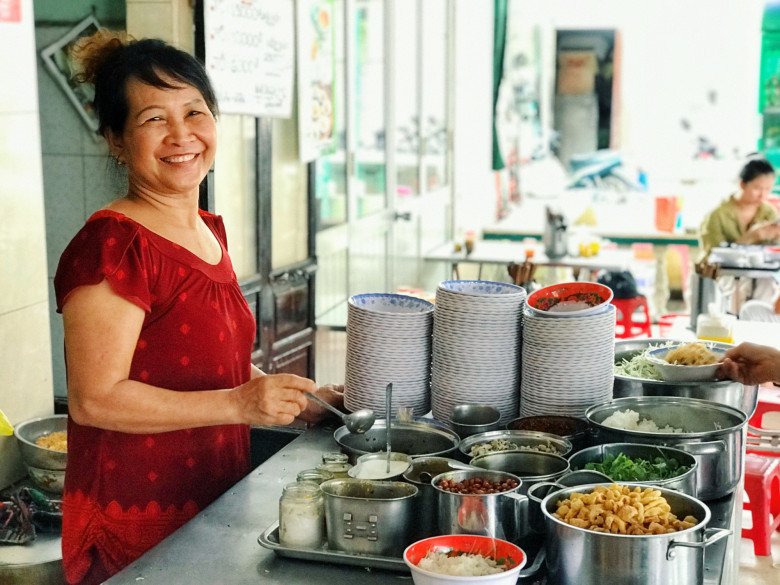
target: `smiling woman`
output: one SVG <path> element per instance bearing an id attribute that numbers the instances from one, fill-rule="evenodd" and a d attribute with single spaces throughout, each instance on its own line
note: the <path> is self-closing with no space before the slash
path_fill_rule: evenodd
<path id="1" fill-rule="evenodd" d="M 94 83 L 99 128 L 115 160 L 127 172 L 128 193 L 92 215 L 64 251 L 54 280 L 58 309 L 63 314 L 69 403 L 68 436 L 69 453 L 63 496 L 63 563 L 68 583 L 102 583 L 197 514 L 249 471 L 249 425 L 287 425 L 298 417 L 314 422 L 324 410 L 309 405 L 306 396 L 318 390 L 313 381 L 289 374 L 266 375 L 250 363 L 256 325 L 232 269 L 222 217 L 198 209 L 199 186 L 215 158 L 217 102 L 203 67 L 194 57 L 157 39 L 134 40 L 103 30 L 78 42 L 75 49 L 81 81 Z M 321 393 L 331 402 L 339 402 L 340 394 L 330 389 Z"/>

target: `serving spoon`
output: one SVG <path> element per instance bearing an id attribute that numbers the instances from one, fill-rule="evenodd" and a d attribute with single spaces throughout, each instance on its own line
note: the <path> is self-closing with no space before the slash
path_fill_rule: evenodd
<path id="1" fill-rule="evenodd" d="M 350 433 L 357 434 L 361 434 L 366 432 L 373 426 L 376 417 L 373 411 L 369 409 L 362 409 L 350 414 L 344 413 L 324 400 L 312 393 L 308 393 L 305 398 L 312 400 L 340 417 L 345 426 Z"/>

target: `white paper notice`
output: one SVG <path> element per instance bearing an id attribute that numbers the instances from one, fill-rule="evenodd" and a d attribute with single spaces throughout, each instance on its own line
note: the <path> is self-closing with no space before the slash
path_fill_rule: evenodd
<path id="1" fill-rule="evenodd" d="M 227 113 L 246 114 L 256 116 L 289 118 L 292 112 L 294 61 L 294 21 L 293 0 L 205 0 L 204 7 L 206 58 L 206 67 L 219 101 L 220 112 Z"/>

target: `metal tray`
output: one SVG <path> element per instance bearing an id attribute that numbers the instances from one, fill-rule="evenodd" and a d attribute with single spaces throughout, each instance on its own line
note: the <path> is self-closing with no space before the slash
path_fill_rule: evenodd
<path id="1" fill-rule="evenodd" d="M 288 547 L 279 544 L 278 522 L 273 522 L 258 538 L 258 543 L 263 547 L 274 551 L 277 555 L 292 558 L 331 563 L 342 565 L 352 565 L 362 567 L 369 567 L 409 573 L 411 571 L 400 557 L 390 557 L 360 554 L 328 549 L 327 544 L 317 549 L 308 549 Z"/>

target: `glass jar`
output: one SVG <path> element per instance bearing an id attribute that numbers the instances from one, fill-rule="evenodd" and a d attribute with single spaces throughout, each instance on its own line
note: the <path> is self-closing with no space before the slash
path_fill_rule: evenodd
<path id="1" fill-rule="evenodd" d="M 324 452 L 322 455 L 322 464 L 335 463 L 348 463 L 348 455 L 339 451 L 332 451 L 330 452 Z"/>
<path id="2" fill-rule="evenodd" d="M 323 541 L 325 533 L 325 523 L 324 500 L 323 495 L 318 485 L 309 482 L 299 483 L 289 483 L 284 487 L 282 495 L 279 501 L 279 542 L 282 546 L 309 548 L 319 548 Z"/>
<path id="3" fill-rule="evenodd" d="M 318 485 L 330 479 L 334 479 L 334 475 L 330 471 L 318 469 L 309 469 L 301 471 L 297 475 L 297 482 L 302 482 L 307 481 L 316 483 Z"/>
<path id="4" fill-rule="evenodd" d="M 333 474 L 334 478 L 345 478 L 349 477 L 348 471 L 352 466 L 351 464 L 344 462 L 346 463 L 324 463 L 318 466 L 316 470 L 324 470 L 329 472 Z"/>

